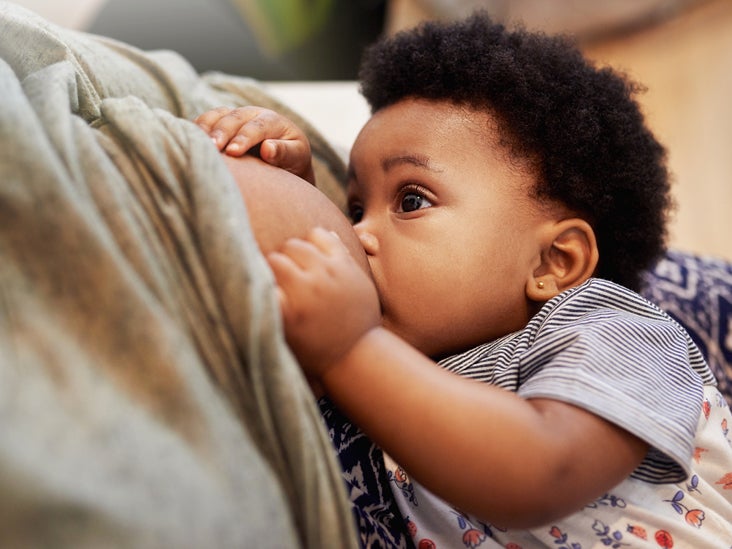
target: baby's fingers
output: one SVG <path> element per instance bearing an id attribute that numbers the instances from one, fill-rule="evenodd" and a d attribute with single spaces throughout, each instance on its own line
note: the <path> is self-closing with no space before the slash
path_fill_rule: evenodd
<path id="1" fill-rule="evenodd" d="M 196 124 L 208 133 L 218 120 L 232 110 L 228 107 L 219 107 L 205 112 L 194 119 L 194 123 Z"/>
<path id="2" fill-rule="evenodd" d="M 315 177 L 312 165 L 310 148 L 307 140 L 303 138 L 302 140 L 292 140 L 270 139 L 265 140 L 261 145 L 259 152 L 260 158 L 267 163 L 284 169 L 304 179 L 314 185 L 315 183 Z"/>
<path id="3" fill-rule="evenodd" d="M 273 111 L 257 107 L 243 107 L 232 111 L 220 120 L 213 129 L 214 134 L 223 136 L 228 141 L 223 150 L 231 156 L 241 156 L 253 147 L 268 139 L 279 139 L 284 137 L 289 129 L 285 123 L 285 119 Z"/>
<path id="4" fill-rule="evenodd" d="M 274 274 L 278 284 L 287 294 L 294 289 L 320 284 L 329 278 L 328 269 L 329 259 L 336 254 L 330 248 L 334 245 L 332 241 L 328 243 L 321 240 L 324 235 L 316 235 L 314 230 L 308 235 L 307 239 L 290 238 L 282 245 L 281 250 L 267 255 L 267 260 Z M 315 229 L 325 233 L 325 238 L 336 239 L 335 245 L 341 244 L 337 238 L 323 229 Z"/>
<path id="5" fill-rule="evenodd" d="M 293 303 L 291 295 L 298 295 L 297 292 L 302 290 L 304 284 L 306 287 L 306 272 L 292 257 L 285 253 L 277 252 L 272 252 L 265 257 L 275 277 L 278 288 L 277 293 L 281 311 L 285 318 L 290 318 L 294 314 Z"/>
<path id="6" fill-rule="evenodd" d="M 247 106 L 232 109 L 223 107 L 209 111 L 198 117 L 195 121 L 203 130 L 207 132 L 219 150 L 225 151 L 232 156 L 240 156 L 262 141 L 267 138 L 278 138 L 284 135 L 286 128 L 279 115 L 273 111 L 255 106 Z"/>
<path id="7" fill-rule="evenodd" d="M 198 125 L 201 129 L 209 135 L 216 146 L 220 151 L 228 143 L 230 136 L 227 139 L 221 131 L 216 129 L 216 127 L 220 120 L 229 114 L 233 110 L 228 107 L 218 107 L 218 108 L 207 111 L 203 113 L 194 119 L 194 123 Z"/>
<path id="8" fill-rule="evenodd" d="M 350 252 L 336 232 L 328 230 L 322 227 L 315 227 L 308 233 L 307 239 L 311 243 L 322 253 L 331 257 L 346 256 L 350 256 Z"/>
<path id="9" fill-rule="evenodd" d="M 328 250 L 323 248 L 319 243 L 312 240 L 312 231 L 306 239 L 295 238 L 291 238 L 285 241 L 281 248 L 280 252 L 288 257 L 302 274 L 309 273 L 318 275 L 322 270 L 325 262 L 331 255 Z"/>
<path id="10" fill-rule="evenodd" d="M 288 291 L 292 291 L 292 285 L 300 274 L 299 268 L 286 255 L 276 252 L 272 252 L 265 257 L 276 279 L 276 295 L 278 302 L 281 315 L 287 321 L 291 320 L 295 314 L 290 298 L 288 296 Z"/>
<path id="11" fill-rule="evenodd" d="M 295 262 L 295 261 L 286 254 L 281 252 L 272 252 L 266 255 L 266 259 L 271 269 L 274 274 L 281 292 L 283 291 L 283 287 L 285 287 L 300 274 L 301 269 Z"/>

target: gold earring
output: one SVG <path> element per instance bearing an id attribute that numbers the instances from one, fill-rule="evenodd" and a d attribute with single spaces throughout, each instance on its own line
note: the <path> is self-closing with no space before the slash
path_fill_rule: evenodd
<path id="1" fill-rule="evenodd" d="M 544 289 L 544 282 L 542 281 L 538 281 L 537 284 L 538 289 Z"/>

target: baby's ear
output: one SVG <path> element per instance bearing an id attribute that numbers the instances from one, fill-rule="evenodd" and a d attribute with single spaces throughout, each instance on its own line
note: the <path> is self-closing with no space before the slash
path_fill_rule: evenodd
<path id="1" fill-rule="evenodd" d="M 581 284 L 594 274 L 599 258 L 599 254 L 594 231 L 587 222 L 579 218 L 568 218 L 546 227 L 544 234 L 540 265 L 527 282 L 526 294 L 531 301 L 544 302 L 565 290 Z"/>

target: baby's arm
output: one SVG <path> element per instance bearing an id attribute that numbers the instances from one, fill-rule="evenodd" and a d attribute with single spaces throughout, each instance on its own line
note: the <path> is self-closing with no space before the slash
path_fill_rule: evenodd
<path id="1" fill-rule="evenodd" d="M 508 391 L 451 374 L 396 336 L 380 326 L 378 299 L 369 278 L 355 267 L 337 238 L 325 231 L 314 231 L 307 241 L 289 240 L 280 253 L 268 256 L 280 288 L 283 317 L 289 343 L 309 377 L 319 381 L 334 403 L 415 478 L 447 501 L 496 525 L 507 527 L 535 527 L 574 512 L 627 477 L 639 465 L 647 450 L 646 444 L 624 430 L 584 410 L 558 401 L 545 399 L 526 400 Z"/>
<path id="2" fill-rule="evenodd" d="M 258 152 L 258 156 L 266 162 L 295 174 L 313 184 L 315 180 L 311 157 L 311 148 L 306 135 L 299 127 L 287 118 L 269 109 L 254 106 L 236 108 L 220 107 L 201 114 L 194 120 L 211 138 L 218 149 L 230 156 L 241 156 L 250 151 Z"/>

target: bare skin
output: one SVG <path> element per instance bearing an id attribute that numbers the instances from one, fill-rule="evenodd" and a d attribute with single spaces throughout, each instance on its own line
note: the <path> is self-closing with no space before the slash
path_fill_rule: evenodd
<path id="1" fill-rule="evenodd" d="M 311 152 L 309 143 L 303 131 L 288 119 L 271 110 L 255 106 L 232 108 L 222 107 L 203 113 L 194 120 L 210 137 L 220 151 L 231 157 L 238 158 L 242 157 L 254 147 L 258 148 L 256 155 L 267 163 L 292 173 L 314 184 L 315 179 L 311 161 Z"/>
<path id="2" fill-rule="evenodd" d="M 364 251 L 352 228 L 350 220 L 316 187 L 309 143 L 303 131 L 288 119 L 271 110 L 255 106 L 235 108 L 222 107 L 202 113 L 194 120 L 211 138 L 233 176 L 247 208 L 250 224 L 260 249 L 265 255 L 280 248 L 289 237 L 305 238 L 314 227 L 322 227 L 337 234 L 356 262 L 368 273 L 369 269 Z"/>
<path id="3" fill-rule="evenodd" d="M 354 259 L 353 253 L 331 231 L 315 227 L 303 238 L 289 238 L 267 257 L 280 286 L 282 311 L 288 341 L 308 377 L 320 385 L 342 410 L 416 479 L 448 502 L 491 523 L 506 527 L 529 528 L 570 514 L 626 478 L 640 463 L 648 449 L 644 442 L 624 430 L 580 408 L 553 399 L 522 399 L 513 393 L 448 373 L 432 360 L 522 328 L 542 302 L 590 278 L 599 259 L 594 234 L 587 223 L 561 208 L 538 203 L 529 193 L 533 173 L 508 161 L 486 113 L 439 102 L 406 100 L 376 113 L 360 133 L 352 151 L 349 201 L 354 227 L 373 273 L 373 279 Z"/>
<path id="4" fill-rule="evenodd" d="M 366 255 L 348 219 L 327 196 L 310 183 L 289 172 L 271 165 L 254 156 L 249 155 L 233 157 L 223 153 L 222 157 L 236 181 L 239 190 L 247 208 L 249 221 L 260 249 L 264 255 L 280 249 L 287 239 L 294 237 L 305 238 L 314 227 L 322 227 L 337 234 L 353 259 L 365 271 L 369 271 Z"/>

